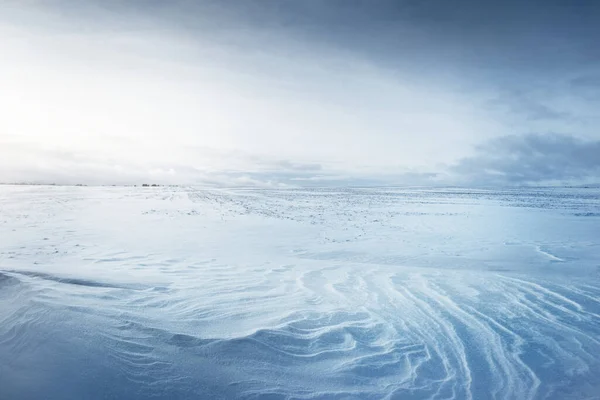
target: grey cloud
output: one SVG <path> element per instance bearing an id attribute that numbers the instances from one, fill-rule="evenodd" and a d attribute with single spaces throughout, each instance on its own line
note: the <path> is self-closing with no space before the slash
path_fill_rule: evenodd
<path id="1" fill-rule="evenodd" d="M 459 181 L 483 184 L 533 184 L 579 182 L 589 180 L 600 180 L 600 141 L 588 141 L 567 135 L 557 134 L 530 134 L 526 135 L 512 135 L 494 139 L 477 148 L 475 156 L 464 158 L 449 170 L 458 176 Z"/>
<path id="2" fill-rule="evenodd" d="M 305 171 L 319 171 L 323 169 L 322 165 L 315 163 L 309 163 L 305 164 L 301 163 L 295 163 L 288 160 L 282 160 L 273 163 L 273 166 L 286 170 Z"/>
<path id="3" fill-rule="evenodd" d="M 569 113 L 555 109 L 547 105 L 540 99 L 532 93 L 528 93 L 521 90 L 507 91 L 488 103 L 494 109 L 499 109 L 523 118 L 529 121 L 550 120 L 566 120 L 572 117 Z"/>
<path id="4" fill-rule="evenodd" d="M 598 75 L 586 75 L 580 76 L 571 80 L 570 83 L 572 87 L 577 88 L 600 87 L 600 74 Z"/>
<path id="5" fill-rule="evenodd" d="M 395 69 L 401 68 L 420 72 L 430 70 L 432 76 L 450 71 L 456 73 L 467 70 L 466 79 L 471 80 L 476 73 L 493 79 L 526 82 L 543 74 L 562 77 L 566 70 L 600 59 L 600 49 L 596 44 L 600 29 L 597 23 L 600 13 L 600 5 L 593 1 L 572 2 L 557 0 L 483 2 L 474 0 L 456 0 L 451 2 L 440 0 L 410 1 L 388 0 L 316 0 L 294 1 L 262 0 L 201 1 L 183 0 L 161 1 L 133 0 L 57 0 L 49 2 L 58 16 L 69 19 L 69 26 L 89 30 L 91 26 L 110 26 L 116 29 L 155 29 L 157 25 L 167 30 L 174 29 L 193 35 L 214 37 L 214 32 L 224 35 L 229 42 L 244 46 L 253 44 L 263 51 L 273 50 L 264 38 L 288 36 L 300 41 L 342 49 L 387 65 Z"/>
<path id="6" fill-rule="evenodd" d="M 596 74 L 592 74 L 582 75 L 575 78 L 569 81 L 569 85 L 571 89 L 582 97 L 586 100 L 591 101 L 600 101 L 600 73 Z"/>
<path id="7" fill-rule="evenodd" d="M 530 134 L 505 136 L 491 140 L 476 148 L 473 156 L 464 158 L 452 166 L 438 166 L 439 172 L 393 169 L 353 173 L 318 164 L 295 162 L 291 160 L 276 160 L 254 156 L 247 156 L 238 168 L 228 167 L 212 170 L 174 162 L 161 162 L 134 164 L 124 159 L 101 157 L 85 153 L 56 150 L 39 149 L 30 144 L 14 143 L 10 146 L 11 152 L 33 156 L 43 164 L 23 163 L 4 168 L 0 159 L 0 181 L 12 183 L 18 182 L 72 184 L 136 184 L 147 183 L 170 184 L 190 184 L 231 187 L 236 186 L 278 187 L 293 186 L 315 187 L 326 186 L 434 186 L 451 184 L 472 185 L 569 184 L 575 183 L 600 182 L 600 141 L 591 141 L 560 134 Z M 239 160 L 242 155 L 221 153 L 225 161 Z M 9 148 L 8 142 L 4 142 L 2 147 Z"/>
<path id="8" fill-rule="evenodd" d="M 293 180 L 309 179 L 319 174 L 330 174 L 321 164 L 296 162 L 289 160 L 275 160 L 264 157 L 251 156 L 235 151 L 217 151 L 202 147 L 190 147 L 190 152 L 198 154 L 198 159 L 208 155 L 211 160 L 220 160 L 225 167 L 214 169 L 209 169 L 183 163 L 162 161 L 135 163 L 125 157 L 115 157 L 83 150 L 76 151 L 41 147 L 35 143 L 19 141 L 19 137 L 0 135 L 0 148 L 8 154 L 12 154 L 23 160 L 36 160 L 32 163 L 28 161 L 5 164 L 6 160 L 0 159 L 0 183 L 73 184 L 86 184 L 97 185 L 153 183 L 160 184 L 192 184 L 216 186 L 254 186 L 269 187 L 289 184 L 294 186 Z"/>

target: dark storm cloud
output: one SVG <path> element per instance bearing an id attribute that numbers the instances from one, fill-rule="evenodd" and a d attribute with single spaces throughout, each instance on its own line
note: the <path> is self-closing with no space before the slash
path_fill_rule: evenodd
<path id="1" fill-rule="evenodd" d="M 600 61 L 600 47 L 596 45 L 600 33 L 600 3 L 592 1 L 491 1 L 460 0 L 456 1 L 335 1 L 284 2 L 252 2 L 257 21 L 274 24 L 276 28 L 286 28 L 290 31 L 357 53 L 391 66 L 410 69 L 415 68 L 436 73 L 457 72 L 461 68 L 468 68 L 472 74 L 483 75 L 503 81 L 526 80 L 526 76 L 512 75 L 537 73 L 550 74 L 561 73 L 573 67 Z"/>
<path id="2" fill-rule="evenodd" d="M 175 31 L 186 32 L 188 36 L 218 42 L 244 52 L 277 53 L 292 57 L 288 40 L 294 41 L 293 51 L 300 49 L 310 52 L 332 50 L 372 62 L 403 77 L 413 76 L 444 85 L 449 83 L 464 91 L 483 89 L 518 92 L 511 98 L 504 96 L 508 109 L 515 110 L 526 119 L 556 119 L 566 116 L 565 111 L 543 105 L 544 97 L 534 93 L 534 87 L 554 87 L 564 82 L 569 93 L 588 99 L 594 95 L 584 81 L 593 82 L 600 72 L 600 1 L 537 0 L 533 1 L 422 0 L 305 0 L 301 1 L 261 0 L 235 0 L 223 2 L 218 0 L 128 1 L 115 0 L 95 1 L 63 1 L 54 1 L 67 16 L 85 14 L 95 16 L 86 27 L 105 23 L 126 30 L 152 30 L 159 26 L 164 32 Z M 138 17 L 143 17 L 146 23 L 132 23 Z M 582 70 L 592 77 L 580 76 Z"/>
<path id="3" fill-rule="evenodd" d="M 584 71 L 600 72 L 600 47 L 597 43 L 600 36 L 600 1 L 537 0 L 533 1 L 422 0 L 229 0 L 170 0 L 56 0 L 39 3 L 54 10 L 56 16 L 68 22 L 71 30 L 87 32 L 97 29 L 110 29 L 140 33 L 183 32 L 189 37 L 230 46 L 234 51 L 286 54 L 301 49 L 310 52 L 332 50 L 364 59 L 404 76 L 411 73 L 434 82 L 452 81 L 464 90 L 483 87 L 521 90 L 526 93 L 532 84 L 549 85 L 568 80 Z M 28 13 L 10 13 L 11 20 L 26 19 Z M 298 45 L 291 49 L 289 39 Z M 570 90 L 582 89 L 575 85 Z"/>
<path id="4" fill-rule="evenodd" d="M 451 168 L 452 172 L 457 173 L 461 181 L 482 184 L 522 184 L 552 182 L 573 182 L 589 180 L 600 181 L 600 141 L 588 141 L 561 134 L 531 134 L 519 136 L 515 135 L 497 138 L 477 148 L 476 156 L 462 159 L 459 163 Z"/>
<path id="5" fill-rule="evenodd" d="M 506 74 L 506 69 L 530 73 L 541 69 L 549 73 L 564 71 L 564 67 L 600 62 L 600 47 L 596 45 L 600 33 L 600 3 L 595 1 L 539 0 L 535 1 L 417 0 L 233 0 L 229 1 L 211 0 L 198 1 L 184 0 L 161 1 L 155 0 L 76 0 L 56 0 L 45 4 L 52 4 L 64 16 L 93 15 L 92 25 L 109 23 L 123 29 L 143 29 L 142 25 L 132 24 L 134 17 L 149 17 L 147 27 L 160 25 L 167 29 L 183 30 L 201 35 L 229 33 L 228 41 L 248 44 L 254 38 L 268 50 L 269 43 L 264 40 L 270 35 L 285 34 L 312 44 L 326 45 L 354 52 L 393 66 L 414 66 L 434 70 L 467 66 L 473 71 L 494 71 L 497 79 L 515 78 Z M 266 35 L 254 37 L 248 29 L 257 29 Z"/>

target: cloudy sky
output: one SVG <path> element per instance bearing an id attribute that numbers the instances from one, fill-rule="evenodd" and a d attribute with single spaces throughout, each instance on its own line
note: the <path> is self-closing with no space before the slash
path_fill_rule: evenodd
<path id="1" fill-rule="evenodd" d="M 320 185 L 547 184 L 600 182 L 600 2 L 595 1 L 357 0 L 128 0 L 0 0 L 0 181 L 110 184 L 151 182 L 185 184 L 258 185 Z"/>

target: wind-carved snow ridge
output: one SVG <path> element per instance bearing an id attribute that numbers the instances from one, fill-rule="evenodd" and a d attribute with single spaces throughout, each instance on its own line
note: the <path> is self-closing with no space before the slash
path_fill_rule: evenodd
<path id="1" fill-rule="evenodd" d="M 572 210 L 600 210 L 600 197 L 581 189 L 509 191 L 374 189 L 322 190 L 204 190 L 193 188 L 102 188 L 6 187 L 0 188 L 0 228 L 6 241 L 0 247 L 0 394 L 1 399 L 201 398 L 236 399 L 596 399 L 600 390 L 600 295 L 598 230 L 593 218 L 577 218 Z"/>

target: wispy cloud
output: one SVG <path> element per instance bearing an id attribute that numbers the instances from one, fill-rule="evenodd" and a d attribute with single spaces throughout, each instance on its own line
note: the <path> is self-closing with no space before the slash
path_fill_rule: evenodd
<path id="1" fill-rule="evenodd" d="M 496 109 L 513 114 L 526 120 L 533 121 L 564 121 L 573 118 L 568 112 L 558 110 L 544 103 L 544 100 L 533 94 L 525 92 L 521 90 L 515 89 L 503 93 L 489 102 L 490 106 Z"/>
<path id="2" fill-rule="evenodd" d="M 600 141 L 591 141 L 579 139 L 569 135 L 553 134 L 528 134 L 507 136 L 494 139 L 478 147 L 474 156 L 462 159 L 455 165 L 451 167 L 451 172 L 457 174 L 458 180 L 463 183 L 473 183 L 490 185 L 499 184 L 535 184 L 592 181 L 600 182 Z"/>

